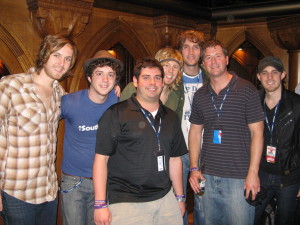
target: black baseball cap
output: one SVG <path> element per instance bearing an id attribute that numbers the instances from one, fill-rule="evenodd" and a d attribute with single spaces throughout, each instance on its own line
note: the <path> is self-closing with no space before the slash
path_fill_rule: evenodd
<path id="1" fill-rule="evenodd" d="M 261 73 L 267 66 L 271 66 L 275 68 L 280 72 L 283 72 L 284 71 L 284 67 L 281 61 L 281 60 L 276 57 L 272 56 L 268 56 L 264 58 L 259 62 L 258 67 L 258 73 Z"/>

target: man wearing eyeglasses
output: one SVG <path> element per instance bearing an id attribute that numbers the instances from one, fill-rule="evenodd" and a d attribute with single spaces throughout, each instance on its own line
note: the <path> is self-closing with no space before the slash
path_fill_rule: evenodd
<path id="1" fill-rule="evenodd" d="M 261 224 L 262 216 L 267 205 L 274 196 L 276 197 L 277 210 L 276 217 L 276 224 L 293 224 L 293 220 L 297 204 L 296 197 L 300 197 L 300 173 L 299 169 L 300 163 L 300 96 L 292 92 L 285 89 L 282 81 L 287 76 L 282 63 L 277 57 L 269 56 L 262 59 L 259 63 L 257 76 L 263 87 L 260 93 L 262 106 L 263 106 L 265 115 L 264 140 L 264 144 L 263 153 L 261 158 L 259 175 L 261 184 L 267 191 L 267 197 L 256 208 L 255 224 Z"/>

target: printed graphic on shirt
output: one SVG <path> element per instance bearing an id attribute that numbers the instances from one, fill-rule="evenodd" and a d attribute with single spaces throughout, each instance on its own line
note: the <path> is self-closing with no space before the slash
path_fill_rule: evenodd
<path id="1" fill-rule="evenodd" d="M 182 129 L 184 137 L 187 145 L 188 143 L 188 133 L 190 128 L 190 124 L 189 119 L 191 114 L 191 110 L 193 98 L 196 91 L 203 85 L 202 74 L 200 71 L 199 75 L 195 76 L 190 76 L 183 73 L 183 78 L 182 76 L 184 88 L 184 93 L 185 99 L 183 109 L 182 125 Z"/>
<path id="2" fill-rule="evenodd" d="M 94 131 L 98 129 L 98 124 L 97 124 L 93 126 L 89 126 L 83 125 L 78 126 L 79 131 Z"/>

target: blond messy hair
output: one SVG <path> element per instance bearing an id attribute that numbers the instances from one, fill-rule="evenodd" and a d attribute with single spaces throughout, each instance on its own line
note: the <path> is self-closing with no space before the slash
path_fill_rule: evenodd
<path id="1" fill-rule="evenodd" d="M 183 59 L 181 54 L 179 51 L 169 47 L 168 47 L 160 49 L 157 53 L 156 52 L 155 59 L 158 60 L 161 64 L 162 66 L 166 65 L 169 61 L 173 61 L 177 62 L 180 66 L 180 70 L 176 78 L 174 83 L 172 84 L 170 88 L 176 90 L 178 90 L 177 89 L 182 78 L 182 73 L 181 69 L 183 65 Z"/>

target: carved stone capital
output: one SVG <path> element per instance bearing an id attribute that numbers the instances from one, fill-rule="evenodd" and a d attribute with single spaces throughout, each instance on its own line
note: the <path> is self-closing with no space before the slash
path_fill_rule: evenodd
<path id="1" fill-rule="evenodd" d="M 278 47 L 289 50 L 299 50 L 300 48 L 300 38 L 299 40 L 300 32 L 300 15 L 293 15 L 293 16 L 277 18 L 272 18 L 267 20 L 268 29 L 269 29 L 272 38 Z"/>
<path id="2" fill-rule="evenodd" d="M 164 16 L 155 17 L 153 20 L 153 24 L 155 31 L 156 35 L 157 47 L 160 48 L 168 46 L 175 47 L 176 47 L 177 43 L 177 37 L 182 31 L 190 29 L 195 29 L 196 27 L 196 22 L 192 20 L 190 20 L 168 15 L 164 15 Z"/>
<path id="3" fill-rule="evenodd" d="M 216 23 L 198 23 L 196 27 L 196 30 L 203 33 L 204 35 L 204 39 L 207 40 L 214 39 L 216 35 L 217 27 Z"/>
<path id="4" fill-rule="evenodd" d="M 27 0 L 27 3 L 30 14 L 30 17 L 35 28 L 39 34 L 43 37 L 49 34 L 55 34 L 59 33 L 64 35 L 68 35 L 72 37 L 76 37 L 83 31 L 89 20 L 90 16 L 92 12 L 94 0 Z"/>

